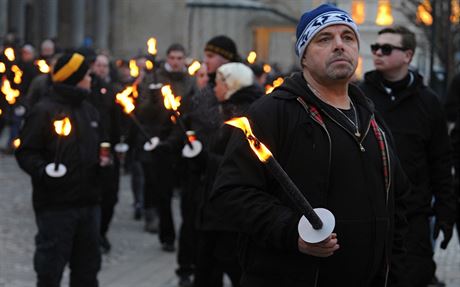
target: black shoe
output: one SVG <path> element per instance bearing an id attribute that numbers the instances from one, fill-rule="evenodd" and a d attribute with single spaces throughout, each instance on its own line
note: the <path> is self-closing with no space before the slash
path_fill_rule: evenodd
<path id="1" fill-rule="evenodd" d="M 439 279 L 435 276 L 434 275 L 431 281 L 427 286 L 428 287 L 444 287 L 447 285 L 443 282 L 438 280 Z"/>
<path id="2" fill-rule="evenodd" d="M 192 287 L 193 285 L 193 283 L 190 277 L 191 276 L 189 276 L 184 275 L 179 277 L 179 281 L 178 286 L 181 287 Z"/>
<path id="3" fill-rule="evenodd" d="M 100 246 L 102 254 L 107 254 L 109 253 L 111 249 L 111 245 L 109 241 L 106 236 L 101 236 L 100 241 Z"/>
<path id="4" fill-rule="evenodd" d="M 139 221 L 142 217 L 142 209 L 139 207 L 135 207 L 134 214 L 134 220 Z"/>
<path id="5" fill-rule="evenodd" d="M 174 252 L 175 250 L 175 248 L 174 243 L 163 243 L 162 246 L 162 250 L 166 252 Z"/>

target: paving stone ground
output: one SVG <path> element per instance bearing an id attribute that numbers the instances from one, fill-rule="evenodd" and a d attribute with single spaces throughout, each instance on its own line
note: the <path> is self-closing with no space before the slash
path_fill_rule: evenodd
<path id="1" fill-rule="evenodd" d="M 130 192 L 128 176 L 124 175 L 121 180 L 120 199 L 109 236 L 114 248 L 109 256 L 104 256 L 103 265 L 99 278 L 101 287 L 168 287 L 177 286 L 177 280 L 174 274 L 176 266 L 176 253 L 166 253 L 161 250 L 160 245 L 156 236 L 143 232 L 141 222 L 132 220 L 132 196 Z M 36 230 L 31 204 L 31 189 L 29 178 L 18 167 L 12 156 L 0 155 L 0 287 L 33 287 L 35 283 L 35 275 L 33 270 L 32 261 L 34 246 L 33 240 Z M 458 239 L 455 234 L 447 250 L 441 250 L 437 246 L 435 258 L 438 265 L 437 276 L 442 280 L 446 282 L 448 287 L 460 287 L 460 248 Z M 178 214 L 178 198 L 173 200 L 176 224 L 180 222 L 180 218 Z M 68 286 L 68 272 L 65 273 L 62 286 Z"/>

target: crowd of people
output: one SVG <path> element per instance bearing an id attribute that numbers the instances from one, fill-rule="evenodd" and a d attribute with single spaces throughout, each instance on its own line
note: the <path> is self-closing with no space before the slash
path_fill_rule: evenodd
<path id="1" fill-rule="evenodd" d="M 382 29 L 371 46 L 375 69 L 366 73 L 363 82 L 353 81 L 361 47 L 358 28 L 348 13 L 332 5 L 325 4 L 302 14 L 297 27 L 295 48 L 300 69 L 284 78 L 284 82 L 266 96 L 265 86 L 275 78 L 259 64 L 243 61 L 234 41 L 223 35 L 213 37 L 204 44 L 202 65 L 194 75 L 188 71 L 187 50 L 180 44 L 170 44 L 163 61 L 149 54 L 135 58 L 138 75 L 131 74 L 130 61 L 112 59 L 107 52 L 84 48 L 60 51 L 51 40 L 44 40 L 36 57 L 33 45 L 19 45 L 12 39 L 5 41 L 0 61 L 3 96 L 0 100 L 0 133 L 7 124 L 10 134 L 4 153 L 14 153 L 20 167 L 31 176 L 33 191 L 33 206 L 38 230 L 34 258 L 37 286 L 59 286 L 65 266 L 70 266 L 70 286 L 98 286 L 97 275 L 101 267 L 101 256 L 111 251 L 109 229 L 118 199 L 120 171 L 130 172 L 133 197 L 133 220 L 143 220 L 143 231 L 157 235 L 164 252 L 177 252 L 178 286 L 221 287 L 225 273 L 233 286 L 429 286 L 443 286 L 435 277 L 434 240 L 442 233 L 441 249 L 448 246 L 457 219 L 458 187 L 454 185 L 453 167 L 460 167 L 460 120 L 449 137 L 446 116 L 438 97 L 410 67 L 417 45 L 414 33 L 401 25 Z M 225 124 L 227 120 L 242 116 L 248 117 L 255 135 L 264 143 L 313 207 L 325 207 L 335 215 L 335 230 L 324 241 L 313 243 L 304 241 L 297 232 L 301 215 L 280 185 L 254 154 L 241 132 Z M 177 236 L 170 201 L 177 190 L 180 197 L 181 224 Z M 169 84 L 175 101 L 180 101 L 179 109 L 168 107 L 164 89 Z M 129 104 L 123 103 L 120 98 L 128 89 Z M 64 174 L 56 175 L 59 165 L 65 166 Z M 187 155 L 186 149 L 199 149 L 194 155 Z M 11 88 L 3 90 L 6 81 Z"/>

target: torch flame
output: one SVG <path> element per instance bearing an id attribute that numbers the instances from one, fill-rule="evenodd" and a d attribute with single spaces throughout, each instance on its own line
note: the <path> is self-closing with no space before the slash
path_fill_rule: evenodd
<path id="1" fill-rule="evenodd" d="M 38 67 L 40 71 L 40 72 L 45 74 L 50 72 L 50 68 L 48 64 L 47 64 L 45 60 L 41 59 L 37 61 L 36 64 Z"/>
<path id="2" fill-rule="evenodd" d="M 193 61 L 191 65 L 188 68 L 188 73 L 192 76 L 200 69 L 201 65 L 199 61 L 195 60 L 196 61 Z"/>
<path id="3" fill-rule="evenodd" d="M 170 85 L 166 85 L 161 88 L 161 92 L 164 98 L 164 107 L 165 105 L 166 109 L 171 110 L 177 111 L 177 110 L 180 105 L 180 103 L 181 97 L 179 96 L 176 97 L 172 92 L 171 87 Z"/>
<path id="4" fill-rule="evenodd" d="M 4 50 L 4 54 L 10 62 L 13 62 L 15 60 L 15 56 L 14 49 L 10 47 L 9 47 Z"/>
<path id="5" fill-rule="evenodd" d="M 246 117 L 241 117 L 239 118 L 235 118 L 225 122 L 227 124 L 241 129 L 244 133 L 249 143 L 251 148 L 258 157 L 260 161 L 265 162 L 273 155 L 268 148 L 261 142 L 257 139 L 253 133 L 249 122 Z"/>
<path id="6" fill-rule="evenodd" d="M 11 70 L 14 74 L 14 78 L 13 80 L 15 84 L 20 84 L 22 81 L 23 72 L 17 65 L 13 65 L 11 68 Z"/>
<path id="7" fill-rule="evenodd" d="M 1 116 L 3 112 L 1 108 L 0 110 L 0 114 Z"/>
<path id="8" fill-rule="evenodd" d="M 4 63 L 2 62 L 0 62 L 0 73 L 5 73 L 6 71 L 6 67 Z"/>
<path id="9" fill-rule="evenodd" d="M 393 24 L 394 19 L 392 15 L 392 9 L 391 4 L 389 0 L 379 0 L 378 5 L 378 9 L 377 16 L 375 22 L 377 25 L 382 26 L 388 26 Z"/>
<path id="10" fill-rule="evenodd" d="M 248 54 L 247 59 L 247 60 L 249 64 L 253 64 L 255 61 L 257 57 L 257 55 L 255 51 L 252 51 Z"/>
<path id="11" fill-rule="evenodd" d="M 137 65 L 136 60 L 132 59 L 129 61 L 130 75 L 134 78 L 135 78 L 139 76 L 139 67 Z"/>
<path id="12" fill-rule="evenodd" d="M 152 55 L 156 55 L 157 54 L 157 50 L 156 46 L 157 42 L 156 38 L 152 37 L 153 38 L 149 38 L 147 42 L 148 49 L 148 53 Z"/>
<path id="13" fill-rule="evenodd" d="M 263 67 L 264 72 L 268 74 L 269 73 L 270 73 L 272 69 L 270 65 L 268 64 L 264 64 Z"/>
<path id="14" fill-rule="evenodd" d="M 12 105 L 16 102 L 16 98 L 20 95 L 20 91 L 12 88 L 10 82 L 4 76 L 3 81 L 1 88 L 1 92 L 4 94 L 7 101 L 10 105 Z"/>
<path id="15" fill-rule="evenodd" d="M 72 126 L 71 127 L 70 119 L 67 117 L 66 117 L 61 120 L 57 120 L 53 122 L 55 129 L 56 133 L 61 136 L 67 136 L 70 134 Z"/>
<path id="16" fill-rule="evenodd" d="M 427 26 L 431 26 L 433 22 L 433 18 L 431 14 L 432 13 L 432 9 L 431 4 L 429 0 L 424 1 L 418 5 L 416 14 L 417 22 L 420 23 L 420 22 Z"/>
<path id="17" fill-rule="evenodd" d="M 275 88 L 281 85 L 284 81 L 285 80 L 281 77 L 279 77 L 275 80 L 274 80 L 272 85 L 266 85 L 266 94 L 270 94 Z"/>
<path id="18" fill-rule="evenodd" d="M 20 138 L 17 138 L 13 140 L 13 146 L 15 149 L 19 148 L 19 147 L 21 143 L 21 142 Z"/>
<path id="19" fill-rule="evenodd" d="M 116 94 L 116 102 L 120 104 L 123 108 L 123 109 L 126 114 L 130 114 L 135 108 L 134 101 L 134 99 L 128 96 L 132 93 L 133 93 L 134 87 L 132 86 L 128 86 L 121 92 Z"/>
<path id="20" fill-rule="evenodd" d="M 150 71 L 153 70 L 154 66 L 154 64 L 151 60 L 147 60 L 145 63 L 145 65 L 146 69 Z"/>

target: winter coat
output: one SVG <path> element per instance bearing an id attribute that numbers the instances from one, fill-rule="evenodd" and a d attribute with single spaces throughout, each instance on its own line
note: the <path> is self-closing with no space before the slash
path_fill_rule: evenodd
<path id="1" fill-rule="evenodd" d="M 424 85 L 422 77 L 415 72 L 411 72 L 412 80 L 408 87 L 398 92 L 387 92 L 383 84 L 381 75 L 376 71 L 372 71 L 365 74 L 365 80 L 361 86 L 364 92 L 374 103 L 378 112 L 380 113 L 393 134 L 397 151 L 402 167 L 412 184 L 411 193 L 408 198 L 407 209 L 407 219 L 419 215 L 431 216 L 434 212 L 438 220 L 453 223 L 455 216 L 455 198 L 453 193 L 452 164 L 452 149 L 447 129 L 447 123 L 440 102 L 432 90 Z M 434 208 L 431 207 L 433 194 L 435 198 Z"/>
<path id="2" fill-rule="evenodd" d="M 98 158 L 100 141 L 99 118 L 98 112 L 85 99 L 90 92 L 74 87 L 61 84 L 55 84 L 50 95 L 36 104 L 27 118 L 20 134 L 21 143 L 16 152 L 16 158 L 21 168 L 31 176 L 33 191 L 33 205 L 35 210 L 48 209 L 60 209 L 69 207 L 94 205 L 98 203 L 100 195 L 98 186 L 99 162 Z M 59 138 L 54 129 L 53 122 L 63 116 L 69 117 L 72 127 L 70 134 L 60 139 L 59 147 L 60 153 L 59 162 L 65 165 L 68 171 L 62 178 L 54 178 L 47 175 L 45 169 L 47 164 L 54 162 L 58 144 Z"/>
<path id="3" fill-rule="evenodd" d="M 341 248 L 328 258 L 313 257 L 299 252 L 297 227 L 301 214 L 294 209 L 290 199 L 253 153 L 240 130 L 234 131 L 215 181 L 210 207 L 214 211 L 211 224 L 218 228 L 240 232 L 239 253 L 243 271 L 242 286 L 384 286 L 391 267 L 390 279 L 396 284 L 401 268 L 399 259 L 403 254 L 403 235 L 407 223 L 404 218 L 404 195 L 408 192 L 409 185 L 389 144 L 388 131 L 377 117 L 375 122 L 373 105 L 352 85 L 349 89 L 349 95 L 359 110 L 362 136 L 359 142 L 345 126 L 345 121 L 336 120 L 337 114 L 332 118 L 332 107 L 328 107 L 314 96 L 300 73 L 295 73 L 270 95 L 262 98 L 252 105 L 248 113 L 254 133 L 272 152 L 274 156 L 314 208 L 319 207 L 328 208 L 334 215 L 336 220 L 335 231 Z"/>

